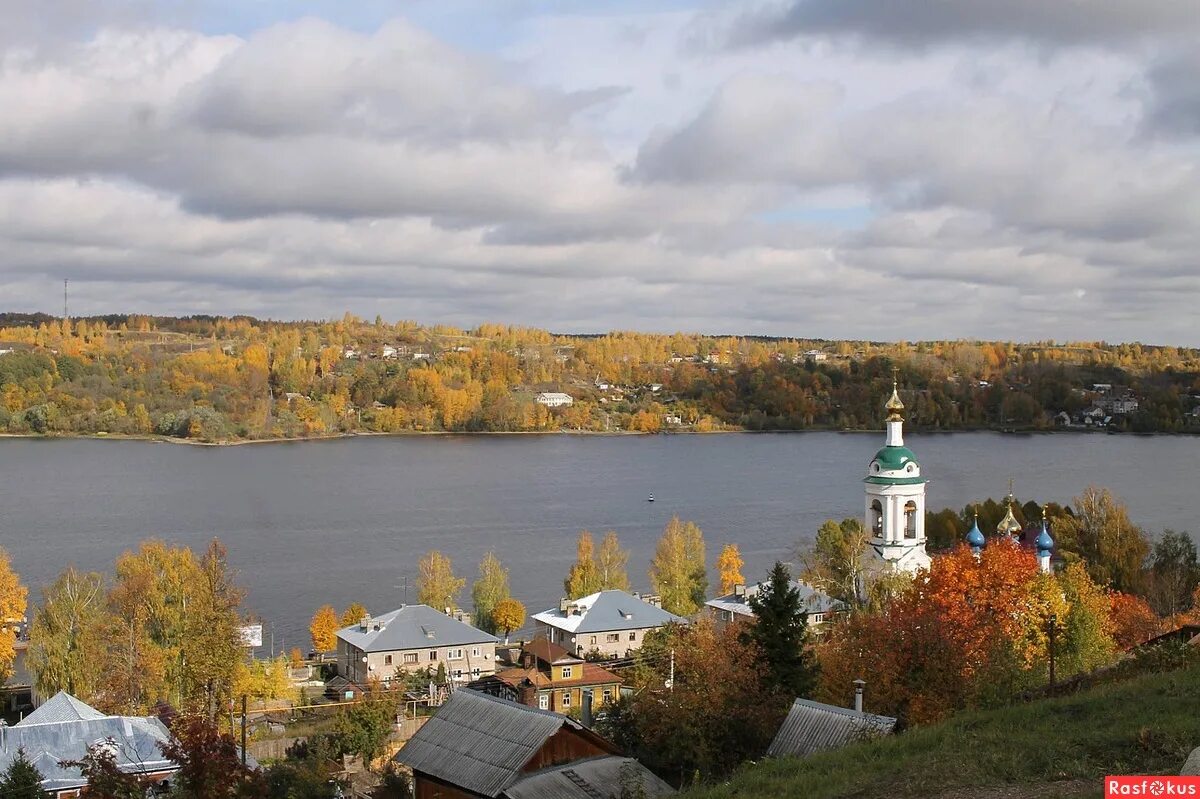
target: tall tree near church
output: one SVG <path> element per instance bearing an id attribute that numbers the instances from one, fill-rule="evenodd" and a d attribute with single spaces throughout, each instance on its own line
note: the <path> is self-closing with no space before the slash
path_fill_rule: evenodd
<path id="1" fill-rule="evenodd" d="M 447 608 L 457 608 L 459 595 L 466 583 L 465 578 L 457 578 L 453 572 L 451 559 L 437 550 L 432 550 L 419 561 L 417 584 L 419 602 L 441 611 Z"/>
<path id="2" fill-rule="evenodd" d="M 494 552 L 487 552 L 479 565 L 479 576 L 472 588 L 472 596 L 474 608 L 474 620 L 476 625 L 487 632 L 495 634 L 496 630 L 493 613 L 499 603 L 510 596 L 508 569 L 504 567 Z"/>
<path id="3" fill-rule="evenodd" d="M 802 576 L 805 581 L 832 597 L 850 604 L 860 604 L 867 573 L 867 550 L 870 536 L 858 519 L 848 518 L 839 523 L 829 519 L 822 524 L 811 547 L 802 550 L 798 553 L 803 566 Z"/>
<path id="4" fill-rule="evenodd" d="M 1143 588 L 1143 568 L 1151 547 L 1143 531 L 1131 522 L 1126 506 L 1107 489 L 1089 485 L 1072 503 L 1074 516 L 1065 516 L 1060 519 L 1055 535 L 1060 549 L 1078 554 L 1087 563 L 1089 573 L 1095 581 L 1119 591 L 1137 593 Z"/>
<path id="5" fill-rule="evenodd" d="M 627 566 L 629 558 L 629 552 L 621 548 L 616 532 L 610 530 L 605 535 L 602 541 L 597 558 L 597 564 L 599 575 L 600 590 L 629 590 L 630 584 L 627 572 Z"/>
<path id="6" fill-rule="evenodd" d="M 651 587 L 661 596 L 663 608 L 678 615 L 689 615 L 695 612 L 704 602 L 708 584 L 705 559 L 705 546 L 701 530 L 693 521 L 683 522 L 676 516 L 669 521 L 659 542 L 649 572 Z"/>
<path id="7" fill-rule="evenodd" d="M 47 698 L 63 690 L 86 702 L 94 702 L 97 689 L 106 680 L 101 653 L 105 643 L 101 637 L 108 613 L 106 592 L 103 575 L 95 573 L 81 573 L 73 567 L 69 567 L 53 584 L 44 590 L 42 602 L 35 612 L 30 627 L 27 663 L 39 695 Z"/>
<path id="8" fill-rule="evenodd" d="M 737 544 L 726 544 L 722 550 L 717 560 L 716 566 L 719 574 L 720 584 L 719 594 L 724 595 L 732 593 L 736 585 L 745 584 L 745 579 L 741 571 L 744 564 Z"/>
<path id="9" fill-rule="evenodd" d="M 564 582 L 564 589 L 568 599 L 575 599 L 593 594 L 600 590 L 601 583 L 599 569 L 596 561 L 594 542 L 590 531 L 582 530 L 578 539 L 576 561 L 572 565 Z"/>
<path id="10" fill-rule="evenodd" d="M 765 586 L 749 601 L 756 620 L 744 630 L 747 638 L 756 645 L 769 669 L 768 681 L 787 696 L 806 697 L 811 695 L 816 686 L 818 667 L 809 645 L 807 621 L 807 614 L 803 608 L 799 591 L 792 583 L 790 572 L 784 564 L 776 561 Z"/>
<path id="11" fill-rule="evenodd" d="M 336 634 L 339 628 L 339 620 L 334 608 L 329 605 L 324 605 L 316 611 L 310 622 L 309 629 L 314 651 L 319 652 L 329 652 L 334 650 L 337 645 Z"/>
<path id="12" fill-rule="evenodd" d="M 14 621 L 24 618 L 27 605 L 27 588 L 21 584 L 18 574 L 13 570 L 7 552 L 0 548 L 0 622 Z M 1 624 L 0 629 L 0 678 L 6 679 L 11 674 L 16 653 L 15 649 L 16 627 L 10 624 Z"/>

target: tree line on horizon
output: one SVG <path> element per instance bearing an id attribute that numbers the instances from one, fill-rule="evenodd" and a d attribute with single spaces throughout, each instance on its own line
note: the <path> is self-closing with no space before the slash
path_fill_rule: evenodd
<path id="1" fill-rule="evenodd" d="M 1088 392 L 1095 382 L 1130 388 L 1139 397 L 1139 411 L 1119 420 L 1121 429 L 1175 433 L 1193 427 L 1191 411 L 1200 401 L 1200 350 L 1098 342 L 1032 343 L 948 341 L 884 343 L 617 332 L 594 336 L 566 336 L 528 328 L 484 324 L 471 330 L 346 317 L 337 321 L 280 323 L 247 318 L 118 316 L 69 320 L 8 315 L 0 333 L 0 348 L 14 350 L 0 357 L 0 430 L 13 433 L 158 435 L 205 441 L 309 437 L 355 432 L 455 431 L 593 431 L 865 429 L 880 426 L 879 404 L 897 367 L 911 427 L 935 430 L 1001 428 L 1050 429 L 1059 411 L 1075 414 L 1093 401 Z M 576 398 L 573 406 L 551 410 L 533 400 L 539 391 L 564 391 Z M 394 357 L 381 357 L 384 346 L 395 350 Z M 825 360 L 805 357 L 815 349 Z"/>

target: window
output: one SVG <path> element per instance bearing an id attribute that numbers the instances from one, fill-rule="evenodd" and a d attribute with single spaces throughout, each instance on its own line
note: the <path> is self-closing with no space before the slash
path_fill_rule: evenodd
<path id="1" fill-rule="evenodd" d="M 403 657 L 403 662 L 407 664 L 414 664 L 418 662 L 419 658 L 418 653 L 405 653 Z"/>
<path id="2" fill-rule="evenodd" d="M 562 673 L 562 679 L 568 679 L 572 678 L 573 670 L 571 666 L 564 666 L 561 671 Z"/>
<path id="3" fill-rule="evenodd" d="M 636 639 L 636 631 L 634 631 L 629 633 L 629 635 L 628 640 L 632 642 L 637 640 Z"/>
<path id="4" fill-rule="evenodd" d="M 549 695 L 545 694 L 539 694 L 538 699 L 538 705 L 539 709 L 545 710 L 549 710 Z"/>
<path id="5" fill-rule="evenodd" d="M 620 633 L 611 633 L 606 636 L 607 642 L 612 643 L 619 642 L 620 638 Z"/>
<path id="6" fill-rule="evenodd" d="M 612 690 L 609 688 L 605 688 L 603 691 L 603 702 L 607 703 L 611 700 L 612 696 Z"/>
<path id="7" fill-rule="evenodd" d="M 453 669 L 453 678 L 456 680 L 461 680 L 463 676 L 463 672 L 462 669 Z"/>
<path id="8" fill-rule="evenodd" d="M 384 661 L 384 665 L 389 666 L 393 664 L 393 656 L 389 654 L 385 656 Z"/>
<path id="9" fill-rule="evenodd" d="M 823 614 L 818 613 L 813 615 L 812 619 L 813 623 L 821 623 L 823 619 Z"/>
<path id="10" fill-rule="evenodd" d="M 917 507 L 915 502 L 909 500 L 904 507 L 905 517 L 905 537 L 911 539 L 917 537 Z"/>
<path id="11" fill-rule="evenodd" d="M 597 637 L 595 636 L 591 636 L 590 639 L 590 644 L 595 645 L 597 644 Z"/>
<path id="12" fill-rule="evenodd" d="M 481 655 L 481 651 L 479 647 L 473 647 L 471 653 L 471 657 L 475 658 L 479 658 Z"/>
<path id="13" fill-rule="evenodd" d="M 463 649 L 449 649 L 447 655 L 447 660 L 458 660 L 463 658 Z"/>
<path id="14" fill-rule="evenodd" d="M 438 655 L 437 650 L 430 650 L 429 653 L 429 661 L 435 661 L 438 659 Z"/>
<path id="15" fill-rule="evenodd" d="M 567 708 L 571 706 L 571 694 L 568 690 L 562 693 L 561 700 L 561 707 Z"/>
<path id="16" fill-rule="evenodd" d="M 880 500 L 874 500 L 871 505 L 871 516 L 872 532 L 875 537 L 882 537 L 883 533 L 883 509 Z"/>
<path id="17" fill-rule="evenodd" d="M 478 679 L 481 675 L 481 671 L 479 667 L 474 667 L 471 672 L 472 677 Z"/>

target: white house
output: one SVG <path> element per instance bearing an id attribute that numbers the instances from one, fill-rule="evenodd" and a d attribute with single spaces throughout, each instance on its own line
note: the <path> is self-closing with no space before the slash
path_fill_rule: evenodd
<path id="1" fill-rule="evenodd" d="M 538 403 L 550 408 L 569 406 L 573 405 L 573 398 L 568 394 L 560 392 L 543 392 L 536 395 L 535 400 Z"/>
<path id="2" fill-rule="evenodd" d="M 594 651 L 610 656 L 623 656 L 641 646 L 646 634 L 669 623 L 687 623 L 686 619 L 647 602 L 638 596 L 619 590 L 606 590 L 575 600 L 562 599 L 557 609 L 550 609 L 533 615 L 536 633 L 572 652 L 581 655 Z"/>

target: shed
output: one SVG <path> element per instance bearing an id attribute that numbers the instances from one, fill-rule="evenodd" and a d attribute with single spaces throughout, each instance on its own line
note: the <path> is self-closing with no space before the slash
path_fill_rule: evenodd
<path id="1" fill-rule="evenodd" d="M 816 752 L 840 748 L 851 743 L 893 733 L 897 719 L 881 716 L 804 699 L 796 699 L 767 751 L 767 756 L 807 756 Z"/>

